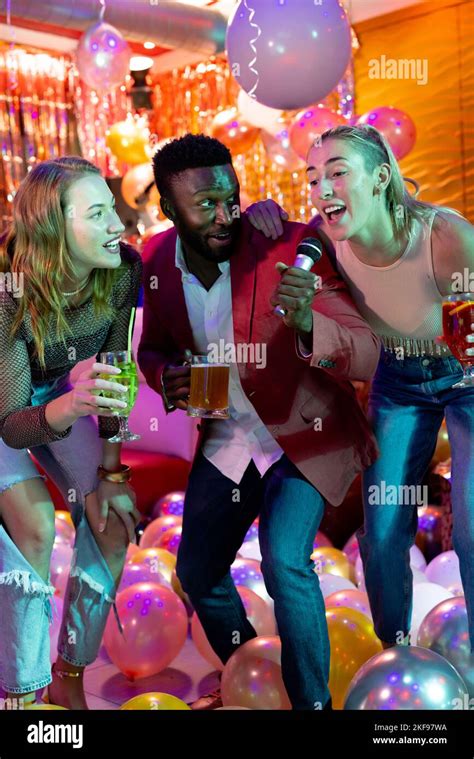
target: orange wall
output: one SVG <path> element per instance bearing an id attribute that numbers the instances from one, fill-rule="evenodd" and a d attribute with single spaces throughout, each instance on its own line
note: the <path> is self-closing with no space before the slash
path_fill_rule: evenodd
<path id="1" fill-rule="evenodd" d="M 417 130 L 417 142 L 412 152 L 400 162 L 403 173 L 416 179 L 421 185 L 420 199 L 455 207 L 474 223 L 474 0 L 437 0 L 363 22 L 354 26 L 361 46 L 355 57 L 356 110 L 359 115 L 378 105 L 392 105 L 406 111 L 415 122 Z M 419 85 L 412 79 L 369 79 L 369 60 L 383 56 L 396 59 L 428 59 L 428 78 L 426 85 Z"/>

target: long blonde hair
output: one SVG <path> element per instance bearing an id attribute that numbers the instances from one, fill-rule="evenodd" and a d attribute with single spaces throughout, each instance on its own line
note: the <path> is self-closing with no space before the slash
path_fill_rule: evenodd
<path id="1" fill-rule="evenodd" d="M 402 239 L 405 235 L 409 240 L 414 233 L 412 219 L 424 220 L 432 214 L 433 209 L 449 211 L 461 216 L 459 212 L 454 209 L 425 202 L 418 200 L 419 186 L 415 180 L 403 176 L 394 154 L 387 140 L 376 128 L 369 125 L 360 125 L 356 126 L 340 125 L 325 131 L 321 136 L 321 142 L 331 138 L 347 141 L 362 155 L 366 170 L 370 173 L 378 166 L 384 163 L 389 164 L 391 172 L 390 180 L 384 192 L 386 206 L 390 216 L 394 233 L 397 239 Z M 411 194 L 406 188 L 405 181 L 415 185 L 415 193 Z"/>
<path id="2" fill-rule="evenodd" d="M 24 294 L 19 303 L 10 335 L 12 339 L 20 327 L 27 311 L 30 315 L 36 355 L 41 366 L 45 370 L 45 343 L 51 318 L 55 320 L 57 337 L 65 344 L 66 334 L 72 332 L 63 313 L 65 304 L 60 288 L 64 275 L 73 278 L 76 274 L 73 261 L 66 245 L 64 208 L 66 192 L 76 180 L 87 174 L 101 175 L 99 169 L 85 159 L 72 155 L 39 163 L 24 179 L 20 185 L 13 202 L 13 219 L 9 230 L 0 248 L 0 272 L 23 273 Z M 93 306 L 96 315 L 114 316 L 116 311 L 106 302 L 114 284 L 124 267 L 123 263 L 116 270 L 94 269 L 91 275 L 93 290 Z"/>

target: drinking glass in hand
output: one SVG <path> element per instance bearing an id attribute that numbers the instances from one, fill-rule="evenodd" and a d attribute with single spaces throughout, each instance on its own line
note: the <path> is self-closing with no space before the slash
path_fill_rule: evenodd
<path id="1" fill-rule="evenodd" d="M 225 419 L 229 418 L 228 388 L 229 384 L 229 365 L 212 362 L 206 355 L 194 355 L 191 359 L 191 377 L 190 392 L 187 410 L 188 416 L 215 419 Z"/>
<path id="2" fill-rule="evenodd" d="M 461 363 L 463 370 L 463 379 L 452 386 L 455 388 L 462 387 L 469 387 L 474 385 L 474 355 L 469 355 L 467 351 L 474 348 L 474 342 L 470 336 L 474 331 L 474 293 L 461 293 L 443 297 L 443 336 L 444 340 L 455 357 Z"/>
<path id="3" fill-rule="evenodd" d="M 128 417 L 135 403 L 138 392 L 138 382 L 137 367 L 132 355 L 129 351 L 109 351 L 100 354 L 100 359 L 102 363 L 118 367 L 122 370 L 119 375 L 100 375 L 100 377 L 106 379 L 110 382 L 114 382 L 126 386 L 128 390 L 127 394 L 117 394 L 119 398 L 128 404 L 125 408 L 114 411 L 114 415 L 119 416 L 119 432 L 114 436 L 107 440 L 114 443 L 129 441 L 138 440 L 141 436 L 130 431 L 128 425 Z M 104 397 L 115 397 L 117 395 L 109 390 L 101 392 Z"/>

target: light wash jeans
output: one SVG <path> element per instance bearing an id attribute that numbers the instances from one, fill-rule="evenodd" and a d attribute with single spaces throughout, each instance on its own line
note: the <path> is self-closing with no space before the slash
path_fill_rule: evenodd
<path id="1" fill-rule="evenodd" d="M 72 564 L 65 596 L 64 609 L 58 644 L 58 654 L 73 665 L 84 666 L 93 662 L 96 658 L 111 605 L 113 606 L 119 628 L 122 632 L 115 605 L 115 583 L 108 566 L 96 542 L 85 515 L 85 496 L 98 488 L 97 467 L 102 459 L 102 441 L 99 437 L 95 420 L 89 416 L 76 420 L 68 438 L 32 448 L 32 452 L 47 474 L 57 485 L 70 509 L 76 532 Z M 51 683 L 49 626 L 55 607 L 53 596 L 54 588 L 49 581 L 45 583 L 15 545 L 0 521 L 0 687 L 11 693 L 32 692 Z M 0 494 L 17 483 L 40 475 L 27 451 L 10 448 L 0 438 Z M 32 405 L 48 402 L 70 390 L 69 374 L 54 381 L 34 386 Z"/>
<path id="2" fill-rule="evenodd" d="M 363 474 L 364 510 L 365 514 L 364 527 L 357 531 L 375 630 L 380 639 L 390 643 L 397 642 L 410 631 L 412 608 L 412 575 L 409 559 L 409 551 L 414 542 L 418 526 L 417 504 L 405 502 L 406 498 L 399 499 L 396 505 L 374 502 L 374 486 L 407 486 L 420 484 L 434 453 L 439 429 L 445 415 L 450 442 L 452 459 L 451 473 L 453 522 L 453 546 L 459 558 L 468 615 L 471 646 L 474 651 L 474 388 L 452 389 L 452 385 L 462 377 L 461 365 L 453 358 L 412 357 L 399 360 L 389 351 L 382 350 L 381 360 L 373 381 L 369 402 L 369 417 L 380 448 L 380 458 Z"/>

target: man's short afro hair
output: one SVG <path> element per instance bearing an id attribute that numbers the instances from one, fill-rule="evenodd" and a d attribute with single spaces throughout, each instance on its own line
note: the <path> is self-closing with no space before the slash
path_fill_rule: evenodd
<path id="1" fill-rule="evenodd" d="M 194 168 L 209 167 L 232 164 L 232 157 L 228 148 L 222 143 L 216 139 L 202 134 L 193 134 L 189 133 L 180 138 L 174 139 L 163 146 L 153 157 L 153 165 L 155 182 L 161 197 L 169 197 L 171 190 L 171 183 L 172 177 L 187 169 Z"/>

